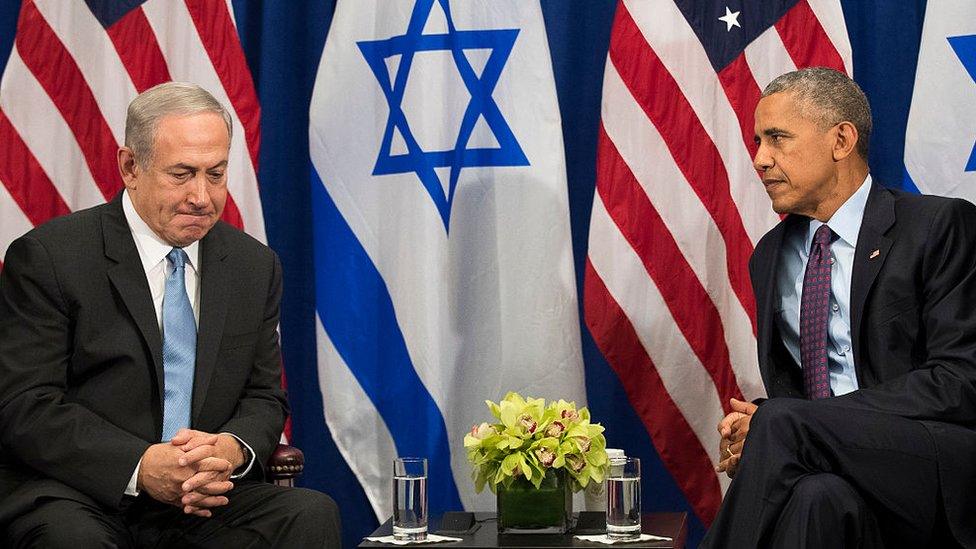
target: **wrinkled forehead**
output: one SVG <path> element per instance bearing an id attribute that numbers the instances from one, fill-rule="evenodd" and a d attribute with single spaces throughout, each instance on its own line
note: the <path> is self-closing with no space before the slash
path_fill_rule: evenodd
<path id="1" fill-rule="evenodd" d="M 760 106 L 765 101 L 767 106 L 774 106 L 773 112 L 780 117 L 790 119 L 800 123 L 808 123 L 816 125 L 821 130 L 826 130 L 840 121 L 839 116 L 836 110 L 823 105 L 817 102 L 810 93 L 805 93 L 801 90 L 787 90 L 768 95 L 760 100 Z M 759 112 L 759 106 L 757 106 L 757 117 Z"/>
<path id="2" fill-rule="evenodd" d="M 229 153 L 230 139 L 223 119 L 216 113 L 205 112 L 188 115 L 169 115 L 159 119 L 154 136 L 154 148 L 157 159 L 173 156 L 219 156 L 225 159 Z"/>
<path id="3" fill-rule="evenodd" d="M 760 99 L 755 112 L 756 131 L 770 125 L 801 124 L 809 123 L 823 128 L 825 120 L 830 116 L 822 108 L 818 108 L 811 100 L 796 92 L 790 91 L 784 91 L 771 94 Z"/>

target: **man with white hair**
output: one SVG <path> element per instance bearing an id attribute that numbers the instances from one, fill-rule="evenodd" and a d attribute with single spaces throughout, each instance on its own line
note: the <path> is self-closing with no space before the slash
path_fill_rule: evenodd
<path id="1" fill-rule="evenodd" d="M 6 526 L 7 544 L 14 547 L 339 547 L 338 509 L 329 497 L 310 490 L 282 488 L 263 482 L 263 464 L 276 446 L 289 407 L 280 385 L 280 355 L 277 332 L 281 286 L 280 264 L 274 251 L 219 220 L 227 199 L 227 168 L 232 129 L 230 114 L 209 93 L 195 85 L 170 82 L 144 91 L 129 105 L 124 146 L 118 150 L 118 162 L 125 189 L 112 202 L 50 221 L 16 240 L 8 249 L 0 282 L 0 527 Z"/>

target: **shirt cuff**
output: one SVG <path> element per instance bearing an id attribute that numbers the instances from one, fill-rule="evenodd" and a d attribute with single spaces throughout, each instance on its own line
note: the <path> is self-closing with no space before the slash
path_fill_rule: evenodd
<path id="1" fill-rule="evenodd" d="M 232 433 L 227 432 L 223 433 L 233 437 L 240 443 L 245 454 L 245 461 L 246 463 L 236 470 L 230 477 L 232 479 L 242 478 L 248 474 L 252 468 L 255 460 L 255 454 L 252 448 L 244 441 L 239 437 Z"/>
<path id="2" fill-rule="evenodd" d="M 138 475 L 140 470 L 142 458 L 141 457 L 134 470 L 127 486 L 124 492 L 124 495 L 136 497 L 140 494 L 138 487 Z"/>

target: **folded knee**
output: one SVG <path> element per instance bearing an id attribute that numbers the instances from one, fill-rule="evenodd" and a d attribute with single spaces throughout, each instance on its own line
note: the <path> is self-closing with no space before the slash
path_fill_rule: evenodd
<path id="1" fill-rule="evenodd" d="M 855 511 L 863 507 L 863 500 L 855 488 L 840 476 L 829 473 L 818 473 L 802 477 L 793 487 L 790 498 L 793 504 L 806 509 L 821 509 L 827 506 L 836 512 Z"/>
<path id="2" fill-rule="evenodd" d="M 803 425 L 803 417 L 810 408 L 811 403 L 805 400 L 789 398 L 774 398 L 766 401 L 758 408 L 750 423 L 749 437 L 758 434 L 772 434 L 778 437 L 796 433 L 799 427 Z"/>
<path id="3" fill-rule="evenodd" d="M 340 519 L 338 505 L 327 495 L 318 491 L 302 488 L 291 488 L 283 493 L 281 503 L 288 511 L 293 527 L 312 535 L 318 533 L 327 536 L 337 535 L 340 527 Z"/>

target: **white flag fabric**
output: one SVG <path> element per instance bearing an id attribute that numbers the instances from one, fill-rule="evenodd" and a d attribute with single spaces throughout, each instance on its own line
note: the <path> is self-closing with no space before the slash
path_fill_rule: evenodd
<path id="1" fill-rule="evenodd" d="M 364 487 L 376 515 L 383 521 L 391 514 L 391 460 L 398 454 L 428 457 L 430 511 L 494 508 L 490 494 L 475 495 L 462 440 L 473 424 L 491 419 L 483 400 L 498 400 L 510 389 L 528 395 L 585 402 L 575 278 L 573 270 L 563 139 L 547 39 L 540 4 L 522 1 L 358 0 L 339 1 L 319 67 L 310 109 L 310 124 L 320 382 L 326 421 L 339 448 Z"/>
<path id="2" fill-rule="evenodd" d="M 922 193 L 961 197 L 976 202 L 976 97 L 976 4 L 971 0 L 929 0 L 926 9 L 911 107 L 906 131 L 905 160 L 907 174 Z"/>

